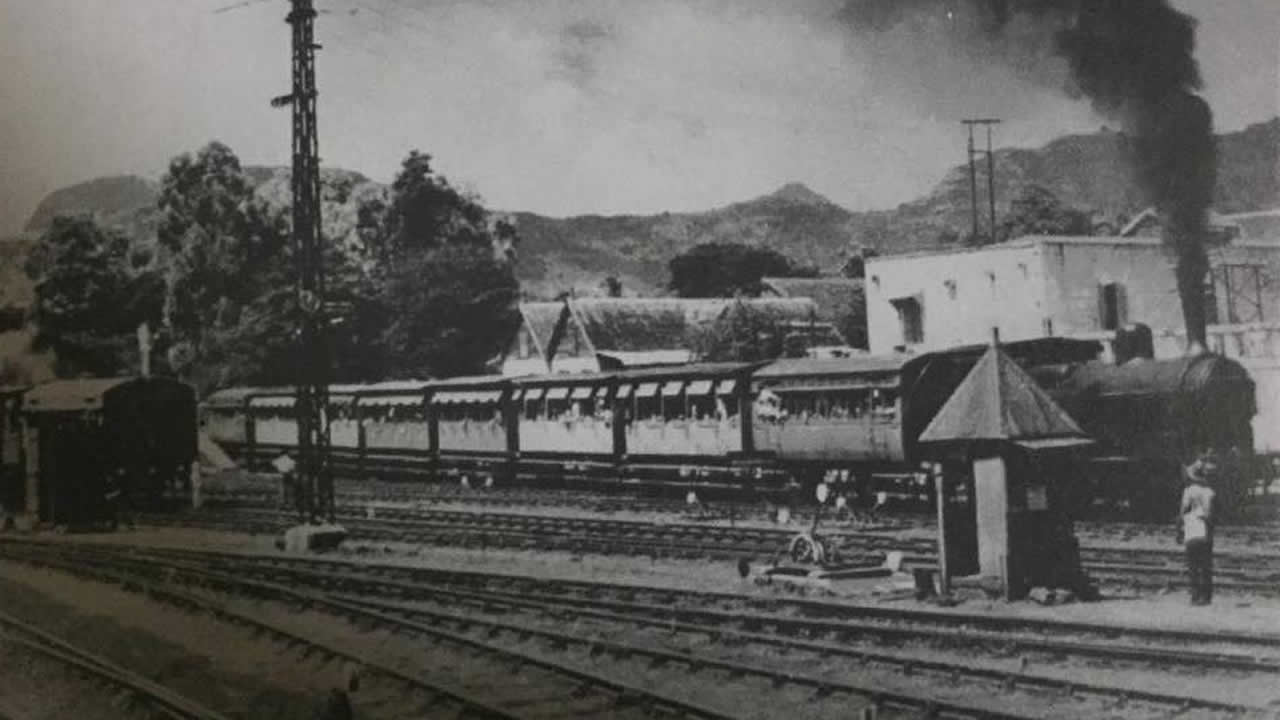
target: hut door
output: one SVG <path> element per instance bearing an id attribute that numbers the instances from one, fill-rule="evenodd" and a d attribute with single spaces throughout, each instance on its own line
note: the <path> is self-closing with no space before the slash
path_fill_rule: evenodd
<path id="1" fill-rule="evenodd" d="M 1001 457 L 975 459 L 973 463 L 976 513 L 977 517 L 979 573 L 984 576 L 1004 577 L 1009 548 L 1009 534 L 1008 521 L 1009 503 L 1005 462 Z"/>
<path id="2" fill-rule="evenodd" d="M 977 532 L 975 514 L 973 479 L 967 468 L 957 467 L 947 467 L 946 499 L 945 512 L 948 569 L 951 576 L 964 576 L 977 574 L 979 569 L 977 549 Z"/>

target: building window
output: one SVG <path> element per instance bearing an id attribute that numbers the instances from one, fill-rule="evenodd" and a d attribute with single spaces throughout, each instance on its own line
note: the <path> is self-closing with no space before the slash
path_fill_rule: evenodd
<path id="1" fill-rule="evenodd" d="M 890 301 L 897 310 L 901 327 L 903 345 L 916 345 L 924 342 L 923 312 L 922 303 L 918 297 L 906 297 Z"/>
<path id="2" fill-rule="evenodd" d="M 1127 313 L 1125 291 L 1124 285 L 1118 283 L 1108 283 L 1099 286 L 1099 325 L 1102 330 L 1116 330 L 1122 327 L 1127 321 Z"/>
<path id="3" fill-rule="evenodd" d="M 1222 265 L 1212 273 L 1215 286 L 1215 295 L 1220 295 L 1225 303 L 1227 324 L 1259 323 L 1265 321 L 1264 302 L 1264 295 L 1270 284 L 1270 278 L 1265 268 L 1259 265 L 1239 265 Z"/>

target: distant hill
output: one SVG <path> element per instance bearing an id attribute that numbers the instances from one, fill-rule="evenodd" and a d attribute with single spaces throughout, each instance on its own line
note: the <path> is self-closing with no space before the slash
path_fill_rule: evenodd
<path id="1" fill-rule="evenodd" d="M 521 232 L 518 272 L 527 296 L 547 298 L 571 289 L 581 293 L 594 293 L 608 274 L 620 278 L 627 294 L 657 294 L 667 282 L 667 264 L 674 255 L 703 242 L 730 241 L 765 246 L 781 251 L 795 261 L 827 270 L 838 265 L 851 247 L 862 246 L 888 254 L 937 248 L 951 235 L 963 235 L 971 225 L 967 167 L 956 166 L 927 195 L 891 209 L 851 213 L 800 183 L 790 183 L 768 195 L 702 212 L 553 218 L 527 212 L 509 212 Z M 1017 190 L 1032 183 L 1047 187 L 1068 204 L 1095 213 L 1095 220 L 1117 223 L 1147 205 L 1129 170 L 1130 141 L 1124 134 L 1103 129 L 1098 133 L 1065 136 L 1036 149 L 1006 149 L 996 152 L 998 212 L 1004 212 Z M 1280 207 L 1280 118 L 1219 137 L 1220 156 L 1216 208 L 1225 213 Z M 90 211 L 146 241 L 154 234 L 156 183 L 128 176 L 90 181 L 51 193 L 41 204 L 27 225 L 33 231 L 43 228 L 56 213 Z M 385 187 L 354 172 L 330 168 L 323 172 L 325 232 L 338 243 L 354 243 L 356 210 L 361 199 L 385 192 Z M 258 193 L 281 208 L 290 200 L 287 168 L 251 167 L 245 169 L 258 185 Z"/>
<path id="2" fill-rule="evenodd" d="M 822 267 L 835 259 L 851 238 L 849 226 L 855 215 L 801 184 L 792 183 L 769 195 L 701 213 L 666 213 L 650 216 L 586 216 L 558 219 L 522 212 L 514 214 L 521 236 L 519 272 L 527 294 L 546 297 L 571 288 L 589 293 L 609 274 L 620 278 L 628 294 L 656 294 L 666 284 L 669 259 L 692 246 L 707 242 L 738 242 L 775 248 L 800 263 Z"/>
<path id="3" fill-rule="evenodd" d="M 38 206 L 24 228 L 28 232 L 40 232 L 47 228 L 55 216 L 91 213 L 112 224 L 128 224 L 130 214 L 153 208 L 159 192 L 158 183 L 136 176 L 128 175 L 99 178 L 54 191 L 45 197 Z"/>
<path id="4" fill-rule="evenodd" d="M 516 212 L 523 240 L 521 277 L 529 294 L 546 297 L 570 289 L 592 291 L 609 273 L 619 277 L 627 289 L 641 295 L 659 291 L 667 279 L 666 263 L 677 253 L 703 242 L 728 240 L 771 247 L 802 263 L 828 269 L 838 265 L 851 247 L 862 246 L 887 254 L 934 249 L 944 244 L 949 233 L 963 237 L 972 222 L 967 165 L 956 165 L 927 195 L 889 210 L 848 212 L 800 183 L 789 183 L 770 195 L 704 212 L 642 216 L 584 216 L 560 219 Z M 1098 133 L 1065 136 L 1036 149 L 1004 149 L 996 152 L 997 214 L 1007 212 L 1010 199 L 1022 188 L 1033 183 L 1048 188 L 1068 204 L 1094 213 L 1096 221 L 1117 224 L 1147 207 L 1130 169 L 1131 141 L 1125 134 L 1104 129 Z M 1280 207 L 1280 122 L 1279 118 L 1219 137 L 1220 154 L 1215 208 L 1224 213 Z"/>

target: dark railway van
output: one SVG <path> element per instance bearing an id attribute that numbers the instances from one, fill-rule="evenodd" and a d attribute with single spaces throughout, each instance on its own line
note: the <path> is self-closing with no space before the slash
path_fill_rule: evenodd
<path id="1" fill-rule="evenodd" d="M 6 513 L 20 512 L 23 508 L 25 481 L 25 458 L 26 454 L 21 416 L 22 397 L 30 386 L 2 386 L 0 390 L 0 508 Z"/>
<path id="2" fill-rule="evenodd" d="M 195 393 L 189 385 L 167 378 L 111 378 L 55 381 L 36 386 L 23 395 L 22 413 L 28 453 L 23 505 L 42 522 L 74 526 L 112 518 L 112 507 L 106 496 L 113 486 L 119 486 L 125 502 L 145 508 L 160 501 L 165 489 L 186 481 L 197 450 Z"/>

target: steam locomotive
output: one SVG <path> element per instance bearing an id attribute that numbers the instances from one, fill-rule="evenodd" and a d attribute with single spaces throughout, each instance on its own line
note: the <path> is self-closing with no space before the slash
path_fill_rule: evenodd
<path id="1" fill-rule="evenodd" d="M 693 364 L 568 375 L 482 377 L 332 386 L 329 412 L 333 466 L 337 475 L 358 478 L 458 477 L 511 479 L 544 484 L 565 482 L 769 492 L 815 482 L 831 470 L 848 471 L 859 491 L 902 490 L 919 481 L 916 472 L 923 455 L 916 440 L 986 348 L 974 346 L 915 356 L 866 356 L 843 359 L 786 359 L 768 363 Z M 1096 342 L 1051 338 L 1007 343 L 1002 348 L 1037 379 L 1098 442 L 1075 484 L 1086 500 L 1109 499 L 1139 510 L 1168 511 L 1180 486 L 1180 466 L 1196 448 L 1211 447 L 1239 462 L 1225 495 L 1242 495 L 1252 453 L 1253 383 L 1241 365 L 1218 355 L 1164 361 L 1140 360 L 1120 366 L 1099 362 L 1101 346 Z M 209 436 L 248 466 L 258 467 L 297 447 L 291 388 L 234 388 L 216 392 L 204 401 L 202 423 Z"/>

